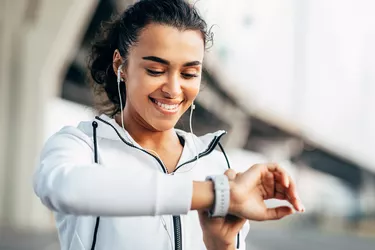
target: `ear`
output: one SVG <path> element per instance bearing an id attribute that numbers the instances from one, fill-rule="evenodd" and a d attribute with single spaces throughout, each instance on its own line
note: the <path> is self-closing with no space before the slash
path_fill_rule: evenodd
<path id="1" fill-rule="evenodd" d="M 122 65 L 123 65 L 124 61 L 122 57 L 121 56 L 120 52 L 116 49 L 113 54 L 113 64 L 112 64 L 114 72 L 115 72 L 116 76 L 117 76 L 119 66 Z M 121 74 L 121 78 L 124 78 L 125 74 L 124 75 L 124 71 L 122 67 Z"/>

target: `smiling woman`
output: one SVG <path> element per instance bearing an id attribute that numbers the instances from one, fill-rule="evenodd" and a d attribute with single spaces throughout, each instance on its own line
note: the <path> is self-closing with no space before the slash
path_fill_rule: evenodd
<path id="1" fill-rule="evenodd" d="M 219 131 L 198 137 L 193 134 L 175 128 L 176 123 L 190 107 L 190 123 L 192 118 L 193 103 L 199 92 L 205 47 L 210 37 L 206 24 L 194 7 L 182 0 L 142 0 L 131 6 L 121 15 L 105 25 L 92 45 L 90 68 L 95 93 L 100 97 L 105 97 L 105 103 L 99 102 L 97 106 L 101 115 L 90 121 L 83 121 L 76 127 L 65 127 L 48 140 L 41 154 L 40 163 L 34 179 L 34 190 L 46 206 L 55 211 L 56 224 L 58 228 L 61 249 L 155 249 L 194 250 L 213 249 L 217 250 L 246 249 L 244 240 L 249 228 L 245 220 L 258 220 L 279 219 L 292 213 L 291 207 L 267 209 L 264 203 L 265 199 L 275 198 L 287 200 L 299 211 L 303 211 L 302 205 L 297 198 L 294 182 L 277 164 L 257 165 L 240 174 L 230 169 L 230 164 L 219 141 L 226 132 Z M 218 144 L 223 153 L 214 149 Z"/>
<path id="2" fill-rule="evenodd" d="M 123 58 L 118 50 L 114 50 L 113 61 L 114 72 L 117 72 L 120 65 L 125 65 L 120 72 L 126 91 L 126 101 L 123 105 L 125 106 L 123 115 L 126 127 L 130 127 L 129 123 L 133 120 L 138 120 L 147 130 L 158 131 L 162 131 L 169 130 L 174 127 L 180 117 L 190 106 L 198 94 L 201 78 L 202 64 L 204 52 L 204 43 L 201 32 L 196 30 L 180 30 L 171 26 L 156 23 L 147 25 L 140 33 L 136 44 L 129 49 L 127 58 Z"/>

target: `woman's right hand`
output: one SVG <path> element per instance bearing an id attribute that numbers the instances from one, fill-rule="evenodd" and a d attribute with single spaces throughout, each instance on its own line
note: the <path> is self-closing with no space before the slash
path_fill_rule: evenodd
<path id="1" fill-rule="evenodd" d="M 267 208 L 264 201 L 271 198 L 282 200 L 286 200 L 293 206 L 296 211 L 303 212 L 305 209 L 297 195 L 295 183 L 289 175 L 277 164 L 272 163 L 270 164 L 256 164 L 243 173 L 237 173 L 235 178 L 230 180 L 230 202 L 229 213 L 238 217 L 256 221 L 271 220 L 277 220 L 293 213 L 293 209 L 287 206 L 283 206 L 274 208 Z"/>

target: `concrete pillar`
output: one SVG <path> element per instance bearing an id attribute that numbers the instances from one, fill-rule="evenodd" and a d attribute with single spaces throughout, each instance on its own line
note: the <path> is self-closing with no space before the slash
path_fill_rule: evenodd
<path id="1" fill-rule="evenodd" d="M 21 26 L 25 11 L 27 6 L 26 1 L 20 1 L 5 0 L 1 2 L 0 15 L 0 118 L 1 116 L 0 123 L 0 220 L 2 224 L 5 224 L 11 210 L 10 205 L 13 196 L 12 191 L 9 187 L 11 184 L 11 168 L 10 164 L 11 159 L 10 154 L 13 143 L 13 139 L 10 133 L 11 119 L 15 110 L 12 104 L 12 95 L 17 86 L 15 70 L 14 67 L 17 61 L 16 54 L 19 41 L 17 39 L 18 30 Z M 13 13 L 19 13 L 16 15 Z"/>
<path id="2" fill-rule="evenodd" d="M 375 176 L 371 174 L 370 175 L 367 171 L 363 171 L 362 174 L 363 181 L 361 187 L 359 196 L 361 205 L 361 210 L 365 216 L 373 217 L 375 214 Z"/>
<path id="3" fill-rule="evenodd" d="M 35 168 L 35 164 L 42 145 L 42 140 L 45 108 L 50 98 L 58 94 L 64 73 L 78 46 L 85 29 L 97 3 L 95 0 L 70 0 L 60 1 L 36 0 L 32 1 L 22 0 L 6 0 L 4 10 L 5 16 L 2 20 L 1 51 L 1 63 L 7 67 L 2 72 L 0 97 L 2 106 L 1 114 L 5 114 L 5 129 L 1 132 L 5 139 L 0 141 L 1 153 L 6 155 L 2 159 L 0 170 L 4 179 L 3 186 L 0 187 L 1 200 L 2 222 L 14 227 L 37 227 L 44 228 L 51 224 L 50 215 L 35 197 L 32 188 L 32 176 Z"/>

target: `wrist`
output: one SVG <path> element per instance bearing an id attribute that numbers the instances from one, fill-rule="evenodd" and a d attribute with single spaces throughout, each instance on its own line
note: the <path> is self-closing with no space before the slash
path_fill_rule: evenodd
<path id="1" fill-rule="evenodd" d="M 210 181 L 194 181 L 193 184 L 193 196 L 191 206 L 191 210 L 207 210 L 211 209 L 214 205 L 214 196 L 215 198 L 214 190 L 214 186 L 212 182 Z"/>
<path id="2" fill-rule="evenodd" d="M 234 188 L 235 190 L 235 185 L 234 181 L 229 181 L 229 189 L 230 201 L 228 210 L 228 214 L 230 214 L 235 215 L 235 211 L 237 211 L 236 209 L 236 205 L 233 198 Z"/>
<path id="3" fill-rule="evenodd" d="M 213 217 L 224 217 L 228 214 L 228 210 L 230 205 L 230 187 L 228 177 L 225 175 L 213 175 L 211 176 L 207 176 L 206 180 L 210 180 L 213 183 L 215 196 L 214 201 L 214 203 L 212 207 L 209 211 L 209 215 Z"/>

